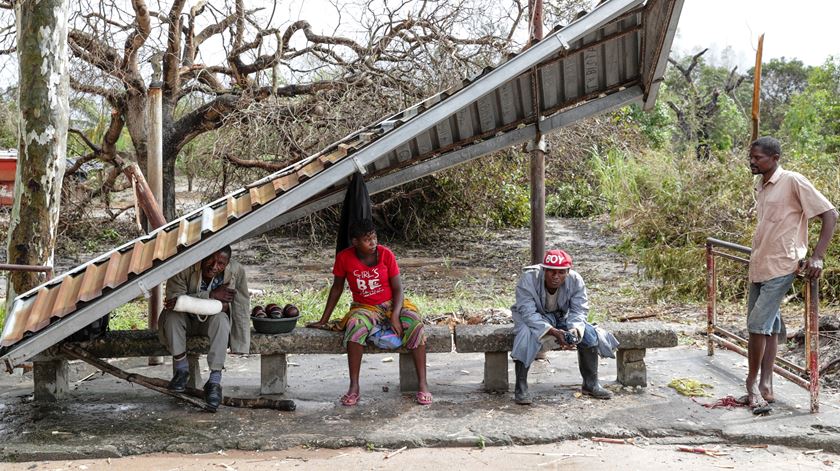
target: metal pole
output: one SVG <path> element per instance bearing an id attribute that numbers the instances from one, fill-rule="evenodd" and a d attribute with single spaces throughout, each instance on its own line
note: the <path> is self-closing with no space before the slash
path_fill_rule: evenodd
<path id="1" fill-rule="evenodd" d="M 810 371 L 810 353 L 811 349 L 810 342 L 810 337 L 811 333 L 810 322 L 811 287 L 808 279 L 806 278 L 803 288 L 804 296 L 804 324 L 805 340 L 804 344 L 805 354 L 804 358 L 805 362 L 805 371 L 806 373 Z"/>
<path id="2" fill-rule="evenodd" d="M 713 246 L 711 242 L 707 240 L 706 247 L 706 263 L 707 311 L 707 356 L 714 356 L 714 342 L 713 335 L 715 331 L 716 290 L 715 255 L 714 257 Z"/>
<path id="3" fill-rule="evenodd" d="M 530 191 L 531 213 L 531 264 L 541 263 L 545 250 L 545 156 L 546 146 L 545 139 L 539 131 L 539 121 L 541 117 L 537 68 L 535 66 L 532 70 L 532 103 L 537 129 L 537 134 L 534 140 L 528 143 L 527 149 L 530 153 Z M 543 0 L 529 0 L 530 28 L 529 47 L 543 38 L 543 26 L 542 22 L 543 6 Z"/>
<path id="4" fill-rule="evenodd" d="M 154 201 L 161 202 L 163 198 L 162 155 L 162 91 L 160 82 L 153 82 L 150 87 L 148 94 L 149 98 L 148 115 L 148 162 L 147 167 L 149 184 Z M 157 285 L 151 289 L 148 307 L 148 317 L 149 329 L 154 330 L 158 329 L 158 317 L 163 308 L 162 285 Z M 149 357 L 149 365 L 158 365 L 163 363 L 163 357 Z M 161 226 L 152 224 L 152 217 L 148 215 L 150 224 L 153 229 Z"/>
<path id="5" fill-rule="evenodd" d="M 0 270 L 14 271 L 33 272 L 41 272 L 46 273 L 48 279 L 53 279 L 53 267 L 51 266 L 19 265 L 21 264 L 0 264 Z"/>
<path id="6" fill-rule="evenodd" d="M 815 413 L 819 411 L 819 376 L 820 372 L 819 363 L 819 285 L 819 278 L 807 280 L 808 287 L 807 290 L 810 294 L 806 307 L 807 311 L 807 344 L 809 348 L 807 359 L 810 372 L 810 382 L 809 386 L 810 398 L 810 409 L 811 413 Z"/>

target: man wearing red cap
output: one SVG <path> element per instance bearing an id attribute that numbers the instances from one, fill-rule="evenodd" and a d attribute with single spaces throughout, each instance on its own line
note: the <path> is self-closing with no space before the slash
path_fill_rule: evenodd
<path id="1" fill-rule="evenodd" d="M 531 364 L 544 346 L 565 349 L 577 347 L 579 367 L 583 381 L 581 392 L 599 399 L 610 399 L 612 394 L 600 386 L 598 378 L 598 352 L 599 336 L 594 327 L 586 322 L 588 311 L 588 300 L 584 282 L 580 274 L 572 270 L 572 258 L 565 250 L 547 250 L 542 264 L 527 267 L 517 285 L 515 297 L 516 301 L 512 308 L 515 337 L 511 356 L 514 360 L 516 377 L 514 401 L 519 404 L 532 404 L 528 391 L 527 376 Z"/>

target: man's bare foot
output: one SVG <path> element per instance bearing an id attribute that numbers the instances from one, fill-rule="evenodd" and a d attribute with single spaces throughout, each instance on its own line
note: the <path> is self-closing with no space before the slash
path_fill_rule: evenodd
<path id="1" fill-rule="evenodd" d="M 764 406 L 767 404 L 759 391 L 754 384 L 747 383 L 747 395 L 741 397 L 738 400 L 739 403 L 744 404 L 751 408 L 754 408 Z"/>
<path id="2" fill-rule="evenodd" d="M 771 386 L 770 388 L 759 386 L 759 388 L 761 396 L 766 403 L 774 403 L 775 401 L 774 394 Z"/>

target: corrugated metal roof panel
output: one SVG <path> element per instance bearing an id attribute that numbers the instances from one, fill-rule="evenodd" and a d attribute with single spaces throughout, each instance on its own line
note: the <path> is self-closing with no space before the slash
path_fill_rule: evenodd
<path id="1" fill-rule="evenodd" d="M 651 82 L 641 82 L 643 62 L 651 70 L 664 71 L 662 49 L 670 49 L 669 33 L 677 20 L 666 12 L 679 14 L 682 0 L 650 0 L 646 5 L 657 5 L 657 13 L 650 16 L 663 24 L 645 29 L 667 44 L 645 45 L 660 52 L 656 64 L 640 57 L 644 15 L 642 0 L 610 0 L 599 5 L 594 11 L 495 68 L 486 68 L 481 74 L 330 145 L 326 149 L 170 223 L 152 233 L 123 246 L 17 297 L 14 303 L 0 339 L 6 365 L 28 358 L 126 301 L 148 286 L 153 286 L 214 251 L 304 203 L 313 202 L 325 194 L 335 195 L 357 168 L 374 173 L 377 178 L 393 175 L 408 181 L 424 174 L 415 168 L 434 168 L 425 164 L 430 158 L 442 158 L 449 165 L 456 163 L 517 142 L 529 134 L 539 117 L 533 113 L 533 77 L 530 71 L 537 69 L 541 128 L 546 131 L 641 96 L 641 90 L 652 89 L 662 72 L 649 74 Z M 50 320 L 73 313 L 81 301 L 80 315 L 62 323 L 65 329 L 59 333 L 50 328 Z M 604 106 L 582 107 L 582 103 L 604 99 Z M 28 333 L 36 333 L 38 338 L 28 338 Z M 622 96 L 611 100 L 610 94 Z"/>

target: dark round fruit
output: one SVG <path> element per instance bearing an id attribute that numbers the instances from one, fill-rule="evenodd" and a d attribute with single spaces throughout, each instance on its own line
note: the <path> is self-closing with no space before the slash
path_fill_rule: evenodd
<path id="1" fill-rule="evenodd" d="M 293 305 L 289 304 L 284 307 L 283 312 L 284 317 L 291 318 L 299 316 L 300 312 L 298 308 Z"/>

